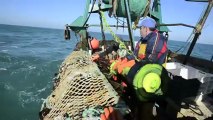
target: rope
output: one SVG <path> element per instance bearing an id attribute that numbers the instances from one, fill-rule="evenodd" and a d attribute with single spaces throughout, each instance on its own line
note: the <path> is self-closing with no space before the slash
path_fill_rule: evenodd
<path id="1" fill-rule="evenodd" d="M 95 4 L 96 0 L 93 0 L 92 8 L 91 9 L 90 13 L 87 18 L 83 26 L 83 28 L 86 24 L 88 20 L 89 19 L 93 9 Z"/>
<path id="2" fill-rule="evenodd" d="M 148 13 L 148 12 L 151 12 L 149 11 L 149 6 L 151 2 L 150 0 L 148 0 L 147 4 L 146 4 L 146 7 L 141 12 L 140 15 L 137 17 L 137 19 L 134 21 L 133 29 L 135 30 L 137 28 L 136 26 L 137 26 L 138 23 L 142 15 L 143 14 L 143 17 L 146 17 Z M 148 10 L 147 10 L 148 9 Z M 144 14 L 143 13 L 144 13 Z"/>
<path id="3" fill-rule="evenodd" d="M 101 113 L 105 112 L 100 108 L 96 108 L 90 107 L 92 108 L 85 109 L 82 114 L 82 118 L 89 119 L 89 118 L 92 119 L 92 118 L 94 119 L 97 118 L 95 119 L 99 118 L 97 119 L 100 120 L 100 117 Z"/>
<path id="4" fill-rule="evenodd" d="M 184 49 L 180 52 L 183 53 L 186 49 L 188 45 L 189 45 L 192 40 L 192 35 L 195 34 L 193 33 L 197 31 L 192 31 L 192 32 L 188 38 L 186 42 L 187 42 L 187 44 L 182 46 L 174 52 L 177 53 L 178 52 L 182 49 Z M 199 22 L 202 18 L 203 14 L 205 13 L 205 9 L 203 9 L 203 10 L 196 24 L 197 24 L 196 27 L 196 29 L 194 30 L 196 30 L 200 29 L 200 25 Z"/>
<path id="5" fill-rule="evenodd" d="M 151 0 L 148 0 L 147 5 L 146 5 L 143 17 L 146 17 L 150 11 L 150 8 Z M 151 18 L 151 13 L 150 16 Z"/>
<path id="6" fill-rule="evenodd" d="M 175 53 L 179 52 L 181 50 L 183 51 L 181 53 L 183 53 L 184 50 L 185 50 L 189 43 L 192 41 L 192 36 L 194 34 L 194 32 L 191 33 L 186 42 L 188 43 L 186 45 L 181 46 L 180 48 L 175 51 Z M 184 48 L 184 49 L 183 48 Z M 183 50 L 182 49 L 183 49 Z"/>
<path id="7" fill-rule="evenodd" d="M 120 44 L 118 45 L 122 44 L 125 45 L 121 40 L 112 30 L 107 22 L 106 18 L 103 11 L 100 11 L 102 18 L 103 22 L 103 26 L 105 31 L 108 30 L 113 37 L 116 42 Z M 125 46 L 125 48 L 128 52 L 128 53 L 134 57 L 135 59 L 135 60 L 139 61 L 132 51 L 128 50 Z"/>

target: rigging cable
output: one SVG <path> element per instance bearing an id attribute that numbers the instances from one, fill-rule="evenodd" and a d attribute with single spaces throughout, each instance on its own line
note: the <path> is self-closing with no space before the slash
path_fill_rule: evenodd
<path id="1" fill-rule="evenodd" d="M 151 2 L 150 0 L 148 0 L 148 1 L 145 8 L 143 9 L 137 18 L 134 22 L 133 27 L 134 31 L 137 27 L 137 25 L 139 21 L 142 16 L 145 17 L 147 16 L 148 12 L 150 12 L 149 10 Z M 148 11 L 147 10 L 148 8 Z"/>
<path id="2" fill-rule="evenodd" d="M 93 0 L 93 2 L 92 7 L 88 16 L 84 24 L 83 23 L 83 27 L 84 27 L 89 19 L 93 9 L 96 1 L 97 0 Z"/>
<path id="3" fill-rule="evenodd" d="M 95 4 L 96 0 L 93 0 L 92 8 L 91 9 L 89 14 L 82 27 L 84 27 L 88 21 L 90 17 Z M 76 33 L 80 32 L 82 30 L 77 30 Z"/>
<path id="4" fill-rule="evenodd" d="M 184 47 L 184 50 L 180 53 L 184 53 L 183 52 L 188 45 L 192 40 L 192 35 L 194 34 L 193 30 L 192 32 L 188 38 L 187 37 L 186 43 L 188 43 L 182 46 L 174 52 L 176 53 L 183 49 Z"/>
<path id="5" fill-rule="evenodd" d="M 182 49 L 184 49 L 180 52 L 183 53 L 186 49 L 188 45 L 189 45 L 193 38 L 192 39 L 192 35 L 196 32 L 196 29 L 194 29 L 188 38 L 186 42 L 187 44 L 182 46 L 174 52 L 177 53 L 178 52 Z M 202 19 L 203 14 L 205 14 L 205 9 L 203 9 L 202 13 L 201 13 L 199 18 L 196 24 L 198 26 L 200 19 Z M 196 26 L 196 28 L 197 28 L 197 27 Z"/>

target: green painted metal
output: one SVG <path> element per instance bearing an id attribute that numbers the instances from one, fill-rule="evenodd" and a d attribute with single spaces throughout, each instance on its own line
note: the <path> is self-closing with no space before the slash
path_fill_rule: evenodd
<path id="1" fill-rule="evenodd" d="M 70 23 L 70 27 L 72 30 L 80 35 L 81 43 L 81 47 L 83 50 L 87 50 L 88 48 L 87 33 L 86 28 L 85 26 L 88 19 L 88 14 L 89 6 L 91 2 L 91 0 L 87 0 L 86 5 L 85 12 L 84 10 L 84 15 L 79 17 L 71 24 Z"/>
<path id="2" fill-rule="evenodd" d="M 87 0 L 85 11 L 83 16 L 78 17 L 71 25 L 70 23 L 70 28 L 74 31 L 78 33 L 83 37 L 81 38 L 86 38 L 86 27 L 84 26 L 86 21 L 87 21 L 88 13 L 90 12 L 89 10 L 89 6 L 91 2 L 92 4 L 91 0 Z M 129 6 L 130 16 L 132 21 L 134 21 L 139 17 L 143 15 L 145 9 L 148 4 L 148 0 L 127 0 Z M 156 20 L 158 24 L 163 24 L 162 22 L 162 18 L 161 9 L 160 0 L 154 0 L 154 3 L 152 4 L 155 4 L 152 10 L 150 12 L 149 10 L 149 15 Z M 127 15 L 125 9 L 125 1 L 123 0 L 118 0 L 116 13 L 118 17 L 122 17 L 127 18 Z M 106 11 L 112 8 L 112 0 L 103 0 L 103 2 L 101 6 L 101 10 Z M 168 27 L 164 26 L 158 26 L 158 30 L 161 32 L 169 32 L 169 31 Z M 95 5 L 92 12 L 98 12 L 98 8 L 97 11 Z"/>
<path id="3" fill-rule="evenodd" d="M 158 30 L 161 32 L 171 32 L 168 28 L 167 26 L 161 26 L 157 28 L 159 29 Z M 159 24 L 163 24 L 165 23 L 161 23 Z"/>
<path id="4" fill-rule="evenodd" d="M 128 0 L 129 8 L 130 10 L 131 20 L 135 21 L 139 15 L 140 17 L 141 15 L 144 11 L 148 2 L 148 0 Z M 127 16 L 125 10 L 125 1 L 123 0 L 119 0 L 118 3 L 117 11 L 116 13 L 118 17 L 124 17 L 126 18 Z"/>
<path id="5" fill-rule="evenodd" d="M 86 6 L 83 16 L 79 16 L 74 22 L 70 24 L 70 28 L 75 32 L 80 32 L 81 30 L 85 30 L 85 26 L 84 26 L 87 19 L 88 15 L 89 6 L 91 1 L 89 0 L 87 0 Z"/>
<path id="6" fill-rule="evenodd" d="M 104 4 L 104 2 L 101 6 L 100 10 L 103 11 L 107 11 L 112 8 L 112 5 L 108 4 Z M 98 13 L 99 11 L 99 9 L 97 5 L 95 5 L 94 9 L 93 7 L 92 13 Z M 97 6 L 97 7 L 96 8 L 96 6 Z"/>
<path id="7" fill-rule="evenodd" d="M 79 31 L 84 29 L 83 24 L 84 26 L 85 21 L 83 17 L 84 16 L 79 16 L 74 22 L 70 24 L 70 28 L 75 32 L 81 32 Z"/>
<path id="8" fill-rule="evenodd" d="M 132 33 L 132 26 L 131 22 L 132 24 L 130 17 L 130 10 L 128 5 L 128 1 L 127 0 L 123 0 L 125 1 L 125 10 L 127 17 L 127 23 L 129 35 L 131 47 L 131 48 L 134 52 L 134 37 L 132 35 L 133 31 Z"/>
<path id="9" fill-rule="evenodd" d="M 163 24 L 162 21 L 161 7 L 160 0 L 155 0 L 153 4 L 154 5 L 152 11 L 150 11 L 151 16 L 156 20 L 157 24 Z M 158 30 L 161 32 L 169 32 L 170 31 L 167 26 L 158 26 Z"/>
<path id="10" fill-rule="evenodd" d="M 112 3 L 112 0 L 102 0 L 105 4 L 109 4 Z"/>
<path id="11" fill-rule="evenodd" d="M 89 7 L 91 2 L 91 0 L 86 0 L 87 2 L 86 3 L 86 7 L 84 11 L 84 15 L 83 16 L 84 20 L 86 20 L 88 16 Z"/>
<path id="12" fill-rule="evenodd" d="M 148 4 L 148 0 L 128 0 L 129 9 L 130 9 L 131 20 L 135 21 L 137 18 L 143 14 L 145 9 Z M 127 18 L 127 16 L 125 10 L 125 0 L 117 0 L 117 8 L 116 13 L 117 17 L 122 17 Z M 112 0 L 104 0 L 102 1 L 106 4 L 110 4 L 110 5 L 112 4 Z"/>
<path id="13" fill-rule="evenodd" d="M 159 24 L 163 24 L 162 21 L 161 7 L 160 0 L 154 0 L 152 10 L 150 12 L 151 17 L 155 19 L 158 25 Z M 168 27 L 166 26 L 158 26 L 157 29 L 161 32 L 169 32 L 170 31 Z"/>
<path id="14" fill-rule="evenodd" d="M 139 17 L 143 15 L 145 9 L 148 4 L 148 0 L 128 0 L 129 9 L 130 9 L 131 20 L 134 21 Z M 149 11 L 150 13 L 148 14 L 152 16 L 151 17 L 155 19 L 158 24 L 162 24 L 162 20 L 161 7 L 160 0 L 154 0 L 154 5 L 153 10 Z M 127 16 L 125 10 L 125 1 L 123 0 L 118 0 L 118 5 L 117 9 L 116 14 L 118 17 L 122 17 L 127 18 Z M 158 26 L 158 30 L 161 32 L 168 32 L 170 31 L 167 26 Z M 111 6 L 112 1 L 113 0 L 104 0 L 102 1 L 106 4 L 110 4 Z"/>

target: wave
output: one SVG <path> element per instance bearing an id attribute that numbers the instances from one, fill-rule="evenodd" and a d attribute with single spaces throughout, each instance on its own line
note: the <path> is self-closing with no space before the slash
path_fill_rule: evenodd
<path id="1" fill-rule="evenodd" d="M 3 52 L 8 52 L 10 50 L 0 50 Z"/>
<path id="2" fill-rule="evenodd" d="M 34 102 L 39 102 L 40 98 L 39 100 L 38 95 L 32 92 L 23 91 L 19 91 L 21 92 L 18 92 L 18 99 L 21 104 L 22 107 L 24 108 L 26 104 L 28 104 Z"/>
<path id="3" fill-rule="evenodd" d="M 36 91 L 40 93 L 43 92 L 48 88 L 46 87 L 43 88 Z"/>
<path id="4" fill-rule="evenodd" d="M 26 90 L 20 91 L 18 93 L 18 100 L 22 107 L 22 108 L 26 108 L 24 107 L 28 104 L 35 103 L 41 103 L 43 98 L 41 98 L 41 94 L 44 92 L 45 92 L 46 89 L 49 89 L 49 86 L 48 85 L 43 88 L 36 90 L 38 91 L 32 92 L 32 90 L 28 90 L 30 91 Z M 27 88 L 30 89 L 32 88 Z"/>
<path id="5" fill-rule="evenodd" d="M 14 90 L 14 87 L 9 83 L 5 83 L 4 86 L 5 89 L 8 90 Z"/>
<path id="6" fill-rule="evenodd" d="M 4 68 L 0 68 L 0 71 L 6 71 L 8 69 Z"/>
<path id="7" fill-rule="evenodd" d="M 7 42 L 5 42 L 0 42 L 0 44 L 3 44 Z"/>
<path id="8" fill-rule="evenodd" d="M 13 48 L 18 48 L 18 46 L 9 46 Z"/>

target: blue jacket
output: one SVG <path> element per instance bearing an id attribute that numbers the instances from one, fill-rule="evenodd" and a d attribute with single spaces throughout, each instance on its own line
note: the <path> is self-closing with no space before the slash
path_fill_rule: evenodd
<path id="1" fill-rule="evenodd" d="M 157 32 L 159 31 L 154 31 L 150 33 L 144 38 L 143 38 L 138 42 L 143 43 L 145 42 L 143 41 L 147 42 L 146 50 L 145 52 L 146 56 L 145 54 L 145 59 L 153 63 L 163 64 L 165 61 L 167 53 L 167 43 L 166 38 L 161 34 Z M 136 56 L 137 54 L 139 50 L 140 49 L 136 47 L 135 51 L 134 52 Z"/>

